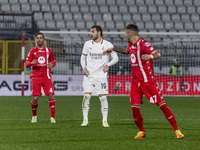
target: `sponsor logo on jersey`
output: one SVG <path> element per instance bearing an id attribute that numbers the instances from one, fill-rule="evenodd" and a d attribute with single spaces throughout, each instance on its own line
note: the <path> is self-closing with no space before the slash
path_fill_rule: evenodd
<path id="1" fill-rule="evenodd" d="M 130 47 L 133 49 L 138 48 L 135 46 Z"/>
<path id="2" fill-rule="evenodd" d="M 151 47 L 150 49 L 152 52 L 153 48 L 153 47 Z"/>
<path id="3" fill-rule="evenodd" d="M 41 50 L 40 50 L 37 52 L 46 52 Z"/>
<path id="4" fill-rule="evenodd" d="M 42 64 L 45 63 L 45 58 L 42 56 L 38 58 L 38 62 Z"/>
<path id="5" fill-rule="evenodd" d="M 149 47 L 152 45 L 148 42 L 147 41 L 144 45 L 144 46 Z"/>

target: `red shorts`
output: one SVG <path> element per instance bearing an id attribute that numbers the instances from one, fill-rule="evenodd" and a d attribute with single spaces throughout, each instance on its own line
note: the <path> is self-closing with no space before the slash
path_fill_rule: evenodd
<path id="1" fill-rule="evenodd" d="M 144 94 L 148 100 L 149 100 L 152 105 L 153 103 L 153 105 L 158 103 L 162 101 L 164 101 L 164 99 L 156 83 L 157 82 L 142 82 L 144 83 L 138 82 L 133 82 L 132 80 L 131 85 L 130 101 L 131 105 L 136 104 L 141 104 L 142 99 L 143 95 Z"/>
<path id="2" fill-rule="evenodd" d="M 52 80 L 47 78 L 32 78 L 31 84 L 32 92 L 32 96 L 40 96 L 42 95 L 41 91 L 41 87 L 43 87 L 43 92 L 44 90 L 45 95 L 53 94 L 54 96 L 54 90 Z"/>

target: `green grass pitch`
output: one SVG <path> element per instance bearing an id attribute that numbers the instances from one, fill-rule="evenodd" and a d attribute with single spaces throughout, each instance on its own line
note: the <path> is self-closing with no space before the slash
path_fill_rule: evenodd
<path id="1" fill-rule="evenodd" d="M 147 136 L 143 139 L 134 139 L 134 137 L 138 131 L 132 118 L 131 107 L 129 103 L 129 97 L 111 96 L 108 97 L 109 107 L 109 111 L 108 122 L 111 128 L 103 128 L 101 123 L 102 119 L 99 99 L 95 96 L 91 97 L 91 102 L 89 116 L 89 127 L 81 127 L 82 119 L 82 110 L 81 106 L 82 100 L 82 96 L 56 96 L 56 124 L 50 124 L 50 111 L 48 105 L 47 97 L 41 97 L 39 101 L 38 112 L 38 124 L 31 124 L 31 108 L 30 104 L 31 98 L 30 96 L 27 97 L 0 97 L 0 150 L 80 150 L 84 149 L 91 150 L 128 150 L 132 149 L 137 150 L 153 150 L 157 149 L 162 150 L 195 150 L 200 149 L 200 101 L 199 97 L 165 97 L 166 102 L 173 112 L 176 118 L 179 127 L 185 136 L 183 139 L 176 139 L 173 129 L 157 106 L 152 106 L 145 98 L 143 106 L 141 104 L 141 110 L 144 120 L 144 126 Z"/>

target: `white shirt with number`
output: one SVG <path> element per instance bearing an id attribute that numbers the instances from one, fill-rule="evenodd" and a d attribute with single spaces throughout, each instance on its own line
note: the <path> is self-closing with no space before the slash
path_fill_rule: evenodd
<path id="1" fill-rule="evenodd" d="M 103 71 L 104 66 L 109 62 L 109 55 L 103 55 L 103 51 L 104 51 L 109 48 L 113 48 L 114 47 L 111 43 L 107 41 L 102 39 L 99 43 L 97 43 L 92 40 L 86 41 L 83 48 L 82 54 L 86 56 L 86 65 L 87 69 L 89 72 L 89 76 L 92 77 L 102 78 L 106 78 L 107 74 L 107 71 L 105 74 Z"/>

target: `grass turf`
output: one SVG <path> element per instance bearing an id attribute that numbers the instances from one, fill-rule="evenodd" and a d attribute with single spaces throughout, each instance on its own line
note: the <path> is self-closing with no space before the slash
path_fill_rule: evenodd
<path id="1" fill-rule="evenodd" d="M 101 122 L 102 119 L 100 107 L 100 102 L 97 97 L 93 96 L 91 100 L 89 119 L 89 127 L 81 127 L 82 119 L 82 110 L 81 106 L 82 100 L 82 96 L 56 96 L 56 124 L 50 124 L 50 111 L 48 105 L 47 97 L 41 97 L 39 101 L 38 112 L 38 124 L 31 124 L 31 109 L 30 105 L 31 97 L 0 97 L 0 150 L 48 150 L 52 149 L 57 150 L 79 150 L 83 149 L 92 150 L 108 150 L 151 149 L 166 149 L 170 150 L 177 149 L 193 150 L 200 149 L 200 139 L 199 135 L 200 131 L 200 101 L 198 97 L 166 97 L 165 100 L 174 113 L 179 127 L 185 136 L 183 139 L 176 139 L 173 129 L 157 106 L 153 106 L 144 98 L 144 103 L 141 107 L 141 111 L 144 119 L 144 127 L 147 134 L 144 139 L 136 140 L 134 138 L 138 130 L 134 123 L 132 116 L 131 107 L 129 103 L 129 97 L 108 97 L 109 105 L 109 113 L 108 122 L 111 127 L 109 128 L 103 128 Z"/>

